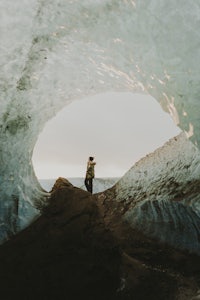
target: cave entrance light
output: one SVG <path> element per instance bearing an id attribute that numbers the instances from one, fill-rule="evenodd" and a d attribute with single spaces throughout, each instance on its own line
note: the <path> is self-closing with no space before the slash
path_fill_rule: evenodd
<path id="1" fill-rule="evenodd" d="M 127 93 L 106 93 L 83 99 L 80 101 L 75 101 L 63 109 L 52 119 L 48 122 L 39 137 L 33 153 L 33 163 L 36 175 L 40 179 L 55 179 L 61 176 L 66 178 L 79 177 L 85 177 L 86 162 L 89 156 L 94 156 L 97 162 L 96 169 L 96 177 L 120 177 L 140 159 L 164 144 L 169 139 L 180 133 L 180 129 L 174 124 L 169 114 L 165 113 L 155 99 L 147 95 Z"/>

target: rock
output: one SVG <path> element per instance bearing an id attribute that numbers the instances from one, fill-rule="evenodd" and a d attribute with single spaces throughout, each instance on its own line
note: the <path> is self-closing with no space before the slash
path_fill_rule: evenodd
<path id="1" fill-rule="evenodd" d="M 200 272 L 199 265 L 199 257 L 180 252 L 160 244 L 132 229 L 128 223 L 124 223 L 122 217 L 126 210 L 126 206 L 115 200 L 115 195 L 112 190 L 108 191 L 103 195 L 94 195 L 73 186 L 65 178 L 59 178 L 54 185 L 51 196 L 40 217 L 31 225 L 0 247 L 0 283 L 1 299 L 6 300 L 18 299 L 25 300 L 49 300 L 62 299 L 77 300 L 81 299 L 94 300 L 188 300 L 195 296 L 198 289 L 198 281 Z"/>
<path id="2" fill-rule="evenodd" d="M 119 284 L 119 275 L 120 257 L 119 247 L 109 231 L 105 227 L 98 212 L 97 206 L 92 197 L 88 192 L 82 191 L 74 187 L 65 179 L 59 178 L 56 182 L 48 205 L 44 209 L 42 216 L 34 223 L 0 248 L 0 262 L 1 266 L 0 275 L 0 286 L 2 299 L 71 299 L 105 299 L 113 299 Z"/>

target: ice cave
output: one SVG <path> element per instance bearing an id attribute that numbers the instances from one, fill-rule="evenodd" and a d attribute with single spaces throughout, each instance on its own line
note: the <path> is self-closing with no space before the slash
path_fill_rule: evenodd
<path id="1" fill-rule="evenodd" d="M 153 236 L 182 248 L 200 253 L 199 230 L 200 226 L 200 196 L 199 192 L 200 172 L 200 152 L 199 91 L 200 87 L 199 76 L 200 45 L 199 38 L 200 16 L 200 5 L 199 1 L 129 0 L 91 0 L 53 0 L 49 1 L 37 0 L 23 0 L 5 1 L 0 2 L 1 36 L 1 50 L 0 54 L 1 70 L 1 100 L 0 123 L 1 140 L 0 155 L 1 172 L 0 181 L 0 237 L 1 243 L 29 224 L 39 213 L 40 207 L 48 194 L 41 188 L 35 175 L 32 164 L 32 153 L 38 137 L 46 122 L 65 106 L 75 100 L 105 92 L 138 92 L 152 95 L 160 104 L 162 108 L 172 116 L 174 121 L 182 130 L 181 135 L 173 139 L 162 148 L 142 160 L 128 171 L 115 188 L 118 201 L 124 201 L 129 204 L 130 208 L 125 217 L 129 222 Z M 160 227 L 163 222 L 164 233 L 160 234 Z M 130 201 L 134 198 L 135 202 Z M 150 226 L 145 225 L 149 222 Z"/>

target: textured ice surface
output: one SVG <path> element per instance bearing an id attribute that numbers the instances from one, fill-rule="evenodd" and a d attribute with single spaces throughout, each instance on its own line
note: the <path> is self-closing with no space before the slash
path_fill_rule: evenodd
<path id="1" fill-rule="evenodd" d="M 194 0 L 189 1 L 123 0 L 92 0 L 52 0 L 46 1 L 40 0 L 1 0 L 0 5 L 0 18 L 1 22 L 0 31 L 1 40 L 0 49 L 0 99 L 1 103 L 0 116 L 0 137 L 1 141 L 0 152 L 0 198 L 1 204 L 0 223 L 2 230 L 2 239 L 22 228 L 31 218 L 25 213 L 29 206 L 35 203 L 35 199 L 42 199 L 45 195 L 38 184 L 32 168 L 32 154 L 38 135 L 48 119 L 52 117 L 64 106 L 76 99 L 102 92 L 113 91 L 125 91 L 149 93 L 159 101 L 164 109 L 169 112 L 180 127 L 187 132 L 193 142 L 200 146 L 199 97 L 199 80 L 200 42 L 199 38 L 200 16 L 200 3 Z M 23 210 L 23 216 L 19 219 L 19 208 Z M 32 217 L 35 213 L 33 208 Z"/>
<path id="2" fill-rule="evenodd" d="M 180 135 L 170 140 L 162 147 L 145 157 L 133 166 L 115 186 L 117 198 L 118 201 L 124 201 L 129 208 L 126 213 L 125 218 L 132 226 L 137 228 L 149 235 L 179 248 L 186 249 L 200 254 L 200 243 L 199 239 L 200 233 L 200 151 L 186 138 L 183 132 Z"/>

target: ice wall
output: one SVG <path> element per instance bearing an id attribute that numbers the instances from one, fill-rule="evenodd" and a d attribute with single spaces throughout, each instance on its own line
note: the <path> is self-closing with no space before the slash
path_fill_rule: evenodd
<path id="1" fill-rule="evenodd" d="M 142 159 L 133 166 L 116 185 L 114 188 L 117 200 L 123 202 L 128 209 L 124 217 L 133 227 L 141 230 L 148 235 L 168 244 L 200 254 L 200 242 L 199 238 L 200 234 L 200 152 L 186 137 L 182 132 L 180 135 L 170 140 L 162 147 Z"/>
<path id="2" fill-rule="evenodd" d="M 37 213 L 33 210 L 32 216 L 26 216 L 26 206 L 45 196 L 39 187 L 33 171 L 31 159 L 34 146 L 38 135 L 48 119 L 55 115 L 57 111 L 75 99 L 107 91 L 138 91 L 152 94 L 172 116 L 177 124 L 188 133 L 194 143 L 200 146 L 199 128 L 200 124 L 198 116 L 199 110 L 199 68 L 198 64 L 200 53 L 199 40 L 200 4 L 196 0 L 173 2 L 175 1 L 137 0 L 48 0 L 1 0 L 0 5 L 0 18 L 1 22 L 0 31 L 1 40 L 0 49 L 0 99 L 1 103 L 0 118 L 0 162 L 1 166 L 0 175 L 0 201 L 1 213 L 0 222 L 2 230 L 2 239 L 22 228 Z M 22 221 L 18 217 L 20 208 L 23 208 Z"/>

